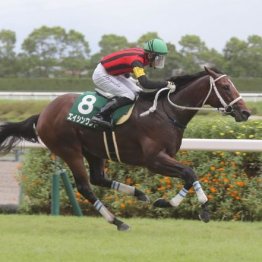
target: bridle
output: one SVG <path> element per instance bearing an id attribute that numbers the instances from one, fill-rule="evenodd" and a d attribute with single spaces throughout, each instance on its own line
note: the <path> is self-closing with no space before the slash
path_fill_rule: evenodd
<path id="1" fill-rule="evenodd" d="M 182 106 L 178 105 L 171 101 L 170 97 L 171 89 L 168 93 L 168 100 L 171 105 L 175 107 L 180 109 L 195 110 L 217 110 L 223 113 L 231 113 L 233 109 L 232 106 L 241 99 L 243 98 L 240 96 L 235 99 L 228 104 L 227 104 L 223 98 L 220 94 L 216 85 L 216 82 L 222 78 L 228 76 L 226 75 L 222 75 L 215 79 L 214 78 L 210 76 L 209 78 L 210 82 L 210 87 L 207 95 L 203 102 L 201 107 L 190 107 Z M 218 109 L 207 107 L 203 107 L 206 102 L 208 99 L 213 89 L 214 91 L 217 96 L 223 107 L 224 108 L 216 108 Z M 229 80 L 232 86 L 233 85 L 234 86 L 232 82 Z"/>
<path id="2" fill-rule="evenodd" d="M 243 97 L 239 96 L 235 99 L 229 103 L 227 104 L 223 98 L 220 94 L 216 85 L 216 82 L 222 78 L 228 76 L 226 75 L 222 75 L 215 79 L 213 77 L 209 76 L 210 86 L 209 90 L 201 106 L 202 107 L 194 107 L 178 105 L 171 101 L 170 94 L 174 92 L 176 90 L 174 89 L 170 90 L 170 89 L 165 87 L 161 89 L 156 93 L 155 98 L 153 104 L 153 106 L 149 108 L 150 109 L 140 114 L 142 117 L 147 115 L 156 110 L 158 97 L 159 97 L 160 93 L 165 90 L 169 90 L 167 97 L 168 101 L 172 106 L 182 110 L 201 110 L 218 111 L 225 115 L 227 114 L 231 114 L 233 111 L 233 105 L 237 102 Z M 213 89 L 223 107 L 222 108 L 218 108 L 204 107 L 204 106 L 210 95 L 212 91 Z M 228 80 L 234 88 L 235 88 L 234 84 L 229 80 Z"/>

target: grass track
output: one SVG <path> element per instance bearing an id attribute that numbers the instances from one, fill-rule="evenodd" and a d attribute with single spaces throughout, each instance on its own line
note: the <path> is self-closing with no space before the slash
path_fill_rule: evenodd
<path id="1" fill-rule="evenodd" d="M 233 262 L 238 261 L 262 261 L 262 223 L 224 222 L 212 222 L 205 224 L 198 221 L 190 221 L 166 219 L 157 220 L 153 219 L 124 219 L 133 228 L 128 232 L 118 232 L 115 227 L 105 222 L 102 218 L 75 217 L 26 216 L 18 215 L 0 215 L 0 261 L 11 262 L 28 262 L 35 261 L 39 262 L 46 261 L 50 262 L 63 261 L 114 262 L 136 261 L 147 262 L 166 262 L 173 261 L 178 262 L 182 261 L 189 262 L 199 261 L 203 262 L 208 261 L 228 261 Z"/>

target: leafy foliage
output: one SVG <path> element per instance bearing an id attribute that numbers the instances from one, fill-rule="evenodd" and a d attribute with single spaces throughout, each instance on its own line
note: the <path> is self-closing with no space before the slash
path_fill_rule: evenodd
<path id="1" fill-rule="evenodd" d="M 253 221 L 262 219 L 262 154 L 243 152 L 220 152 L 179 151 L 177 158 L 180 162 L 193 168 L 196 172 L 209 199 L 209 205 L 213 219 L 222 220 L 244 220 Z M 50 183 L 52 174 L 57 171 L 48 153 L 43 150 L 38 151 L 32 150 L 25 158 L 20 174 L 26 200 L 22 210 L 24 212 L 40 213 L 49 211 L 50 201 Z M 190 190 L 188 195 L 178 208 L 160 209 L 153 208 L 151 204 L 142 204 L 132 197 L 110 190 L 94 186 L 94 191 L 99 197 L 116 215 L 128 217 L 138 216 L 143 217 L 155 217 L 198 218 L 199 205 L 194 191 Z M 144 168 L 129 166 L 108 161 L 106 168 L 107 175 L 112 179 L 134 186 L 143 191 L 154 200 L 160 197 L 171 199 L 184 186 L 181 180 L 153 174 Z M 188 128 L 186 135 L 195 138 L 203 137 L 208 138 L 236 138 L 262 139 L 262 121 L 251 121 L 246 124 L 235 124 L 228 119 L 221 122 L 221 119 L 211 121 L 197 117 Z M 80 203 L 85 214 L 96 214 L 91 204 L 79 194 L 75 192 L 77 198 Z M 68 201 L 64 195 L 61 207 L 63 213 L 69 213 Z"/>
<path id="2" fill-rule="evenodd" d="M 78 77 L 83 75 L 90 76 L 102 56 L 120 49 L 139 46 L 142 47 L 144 42 L 153 38 L 162 38 L 157 32 L 149 32 L 142 35 L 135 42 L 129 42 L 126 36 L 121 36 L 113 34 L 104 34 L 98 44 L 101 49 L 90 56 L 90 51 L 89 44 L 82 33 L 71 29 L 67 31 L 63 28 L 58 26 L 53 27 L 41 26 L 29 34 L 23 41 L 21 51 L 17 54 L 15 50 L 16 38 L 15 32 L 8 30 L 4 30 L 0 31 L 0 45 L 1 49 L 0 72 L 0 77 L 8 77 L 12 76 L 25 77 L 58 77 L 71 76 Z M 183 35 L 176 46 L 174 43 L 168 43 L 169 51 L 166 69 L 154 72 L 149 70 L 150 77 L 167 78 L 174 74 L 191 73 L 198 71 L 205 65 L 216 67 L 234 77 L 262 77 L 262 37 L 258 35 L 250 35 L 247 40 L 243 40 L 233 37 L 228 40 L 222 53 L 212 48 L 208 48 L 203 40 L 198 35 Z"/>

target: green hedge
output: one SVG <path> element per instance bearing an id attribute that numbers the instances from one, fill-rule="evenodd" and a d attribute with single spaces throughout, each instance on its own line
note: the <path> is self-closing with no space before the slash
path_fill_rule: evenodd
<path id="1" fill-rule="evenodd" d="M 0 121 L 21 121 L 35 114 L 37 114 L 41 112 L 50 101 L 41 100 L 35 101 L 37 100 L 0 100 Z"/>
<path id="2" fill-rule="evenodd" d="M 244 92 L 250 92 L 261 93 L 262 91 L 262 78 L 232 78 L 232 80 L 235 85 L 239 91 Z"/>
<path id="3" fill-rule="evenodd" d="M 238 220 L 249 221 L 262 220 L 262 153 L 232 152 L 220 152 L 180 151 L 176 158 L 186 165 L 191 166 L 197 173 L 205 191 L 208 196 L 213 219 L 220 220 Z M 21 212 L 34 213 L 50 213 L 50 201 L 51 177 L 56 171 L 55 163 L 51 161 L 49 153 L 45 150 L 35 150 L 28 151 L 19 173 L 19 177 L 23 186 L 24 198 Z M 101 200 L 117 215 L 125 217 L 137 216 L 142 217 L 165 217 L 197 219 L 199 206 L 195 193 L 192 189 L 178 208 L 164 209 L 153 208 L 152 204 L 139 203 L 134 198 L 111 190 L 98 187 L 94 187 L 94 191 Z M 153 174 L 144 168 L 130 166 L 108 161 L 106 167 L 106 172 L 112 179 L 135 186 L 149 195 L 152 201 L 160 197 L 170 199 L 181 189 L 183 185 L 181 180 Z M 262 139 L 262 121 L 250 121 L 244 124 L 233 123 L 229 118 L 212 120 L 197 117 L 188 128 L 185 136 L 213 138 L 237 138 Z M 83 212 L 88 215 L 97 214 L 92 206 L 79 193 L 75 192 L 76 196 L 82 207 Z M 72 213 L 71 207 L 62 187 L 61 209 L 63 214 Z"/>
<path id="4" fill-rule="evenodd" d="M 46 78 L 32 78 L 34 79 L 26 78 L 10 78 L 12 79 L 4 78 L 0 78 L 0 91 L 21 91 L 46 92 L 61 92 L 65 91 L 72 92 L 82 91 L 93 90 L 94 85 L 91 79 L 65 78 L 50 79 Z"/>
<path id="5" fill-rule="evenodd" d="M 38 92 L 45 91 L 50 92 L 55 91 L 59 92 L 68 91 L 72 92 L 76 91 L 80 91 L 93 90 L 94 84 L 90 78 L 80 79 L 82 78 L 58 78 L 54 79 L 42 78 L 0 78 L 0 91 L 33 91 Z M 262 78 L 234 78 L 232 79 L 239 91 L 244 92 L 261 92 L 262 82 Z"/>
<path id="6" fill-rule="evenodd" d="M 245 122 L 235 122 L 234 118 L 229 116 L 222 116 L 216 113 L 212 113 L 211 115 L 205 116 L 199 115 L 194 118 L 190 121 L 188 126 L 185 131 L 184 137 L 191 138 L 204 138 L 225 139 L 262 139 L 262 119 L 260 118 L 252 120 L 249 120 Z"/>
<path id="7" fill-rule="evenodd" d="M 50 101 L 40 100 L 27 100 L 29 101 L 21 100 L 0 100 L 0 121 L 21 121 L 29 117 L 34 114 L 38 114 Z M 251 111 L 253 115 L 262 116 L 262 101 L 258 102 L 247 102 L 247 106 Z M 216 118 L 220 115 L 216 112 L 216 113 L 199 112 L 198 115 L 204 115 L 202 123 L 208 122 L 210 118 Z M 189 127 L 186 131 L 186 136 L 188 133 L 190 138 L 194 135 L 194 131 L 190 131 Z M 228 121 L 234 122 L 234 120 L 227 117 Z M 224 117 L 220 117 L 221 121 L 223 121 Z M 203 131 L 204 136 L 207 131 Z M 194 121 L 189 124 L 191 125 L 195 122 Z M 218 124 L 221 128 L 224 126 Z M 212 133 L 215 128 L 212 129 Z M 198 129 L 201 128 L 202 124 Z M 237 132 L 237 127 L 236 130 Z"/>

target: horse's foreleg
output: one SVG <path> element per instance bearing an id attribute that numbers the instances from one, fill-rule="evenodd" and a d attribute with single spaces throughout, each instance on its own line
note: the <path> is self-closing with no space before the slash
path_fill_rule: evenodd
<path id="1" fill-rule="evenodd" d="M 189 167 L 183 165 L 177 161 L 173 158 L 161 151 L 154 160 L 149 161 L 148 167 L 153 171 L 166 176 L 182 178 L 185 182 L 184 188 L 180 190 L 178 194 L 169 201 L 167 201 L 164 199 L 157 199 L 153 206 L 160 207 L 172 207 L 172 206 L 176 207 L 180 204 L 187 194 L 189 189 L 193 186 L 196 192 L 197 196 L 202 208 L 200 215 L 200 218 L 204 221 L 208 223 L 209 219 L 207 207 L 207 202 L 208 200 L 206 195 L 203 190 L 195 172 Z"/>
<path id="2" fill-rule="evenodd" d="M 85 156 L 89 164 L 90 176 L 90 180 L 91 184 L 98 186 L 100 186 L 110 188 L 123 193 L 127 194 L 131 196 L 135 196 L 138 200 L 143 201 L 149 202 L 149 197 L 139 190 L 133 186 L 127 185 L 123 183 L 117 182 L 119 181 L 110 180 L 105 176 L 104 170 L 105 160 L 94 156 L 87 153 L 84 153 Z"/>

